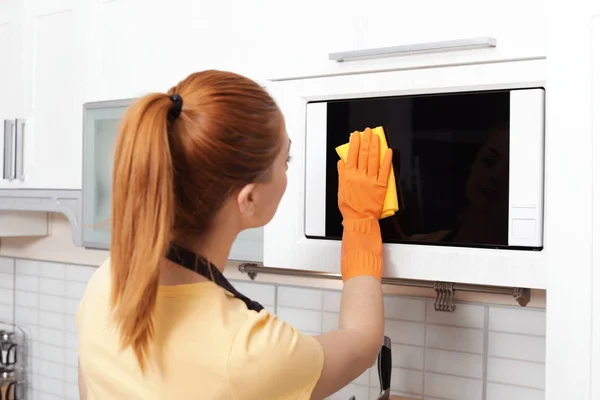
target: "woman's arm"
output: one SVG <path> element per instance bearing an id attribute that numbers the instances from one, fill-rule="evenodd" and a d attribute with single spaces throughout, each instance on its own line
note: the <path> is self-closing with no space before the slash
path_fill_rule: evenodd
<path id="1" fill-rule="evenodd" d="M 312 399 L 322 399 L 336 392 L 359 376 L 374 364 L 382 344 L 384 325 L 382 292 L 380 282 L 370 276 L 360 276 L 352 279 L 345 283 L 342 296 L 339 325 L 339 329 L 316 337 L 323 349 L 324 355 L 324 363 L 321 376 L 312 394 Z"/>
<path id="2" fill-rule="evenodd" d="M 338 330 L 315 337 L 322 347 L 324 355 L 324 363 L 321 375 L 312 394 L 312 399 L 322 399 L 337 391 L 352 381 L 375 363 L 377 356 L 382 344 L 384 331 L 383 299 L 380 281 L 382 272 L 382 240 L 378 220 L 383 206 L 391 164 L 391 151 L 388 149 L 380 166 L 379 140 L 368 128 L 361 137 L 356 133 L 352 135 L 346 164 L 342 160 L 338 165 L 340 185 L 338 195 L 338 202 L 343 218 L 344 231 L 342 240 L 341 271 L 344 282 Z"/>
<path id="3" fill-rule="evenodd" d="M 81 367 L 82 366 L 78 365 L 78 382 L 79 388 L 80 400 L 87 400 L 87 389 L 82 371 Z"/>

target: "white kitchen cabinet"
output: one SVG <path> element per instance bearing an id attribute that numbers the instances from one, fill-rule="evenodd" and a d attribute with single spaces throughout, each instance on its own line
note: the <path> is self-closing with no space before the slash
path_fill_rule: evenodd
<path id="1" fill-rule="evenodd" d="M 309 185 L 318 185 L 322 183 L 306 180 L 306 170 L 311 167 L 324 171 L 325 165 L 314 166 L 319 162 L 306 156 L 307 137 L 306 108 L 309 101 L 460 91 L 536 87 L 543 86 L 545 81 L 545 59 L 507 63 L 486 64 L 440 68 L 328 77 L 273 82 L 267 87 L 279 104 L 286 119 L 287 131 L 292 141 L 291 152 L 294 158 L 288 171 L 288 186 L 274 218 L 265 228 L 264 265 L 273 267 L 321 271 L 339 274 L 341 242 L 337 240 L 307 238 L 305 227 L 305 212 L 311 203 L 306 198 L 316 192 L 308 189 Z M 384 276 L 391 277 L 518 287 L 545 288 L 547 255 L 546 251 L 503 250 L 445 246 L 435 246 L 408 244 L 385 244 L 384 249 Z M 320 146 L 327 146 L 325 138 Z"/>
<path id="2" fill-rule="evenodd" d="M 22 123 L 16 119 L 24 117 L 24 88 L 21 76 L 23 65 L 23 44 L 22 40 L 24 4 L 21 0 L 2 1 L 0 8 L 0 123 L 3 129 L 0 139 L 0 188 L 12 186 L 17 176 L 17 172 L 21 172 L 22 164 L 18 164 L 18 156 L 22 156 L 22 147 L 21 136 L 17 144 L 17 125 Z M 3 211 L 0 204 L 0 237 L 13 237 L 42 236 L 48 234 L 48 221 L 46 212 Z"/>
<path id="3" fill-rule="evenodd" d="M 9 94 L 0 93 L 0 107 L 5 119 L 19 119 L 14 125 L 15 147 L 15 176 L 10 180 L 5 179 L 0 184 L 0 189 L 81 189 L 81 64 L 80 50 L 83 45 L 81 32 L 79 28 L 82 23 L 78 10 L 81 3 L 74 0 L 58 0 L 50 2 L 42 0 L 20 1 L 20 13 L 13 15 L 13 24 L 18 25 L 18 29 L 12 29 L 9 23 L 10 36 L 5 45 L 15 50 L 13 58 L 3 56 L 2 79 L 9 79 Z M 6 9 L 4 2 L 0 7 Z"/>
<path id="4" fill-rule="evenodd" d="M 0 7 L 0 122 L 3 129 L 0 139 L 0 188 L 10 184 L 14 179 L 16 172 L 16 136 L 14 126 L 16 119 L 23 117 L 23 89 L 21 77 L 22 63 L 22 34 L 21 36 L 22 26 L 23 3 L 19 0 L 4 1 Z"/>
<path id="5" fill-rule="evenodd" d="M 493 62 L 520 59 L 544 58 L 546 53 L 543 0 L 520 1 L 510 0 L 490 6 L 475 0 L 461 0 L 454 2 L 427 0 L 408 4 L 383 0 L 364 1 L 354 0 L 308 1 L 298 2 L 276 0 L 201 2 L 190 0 L 173 0 L 169 4 L 139 0 L 90 1 L 86 11 L 85 102 L 137 97 L 151 91 L 165 91 L 190 73 L 210 68 L 234 71 L 257 80 L 326 75 L 480 62 Z M 438 52 L 407 57 L 390 57 L 338 63 L 329 59 L 329 53 L 487 37 L 495 39 L 496 47 L 457 51 L 453 48 Z"/>
<path id="6" fill-rule="evenodd" d="M 168 3 L 133 0 L 95 1 L 90 2 L 86 18 L 88 22 L 86 27 L 87 45 L 85 51 L 85 102 L 106 101 L 125 98 L 134 98 L 153 91 L 165 92 L 191 73 L 208 69 L 230 70 L 245 74 L 251 70 L 244 68 L 245 63 L 249 51 L 239 51 L 243 44 L 235 39 L 246 34 L 241 28 L 235 33 L 232 27 L 233 15 L 240 12 L 235 8 L 239 5 L 246 7 L 241 1 L 200 2 L 191 0 L 175 0 Z M 252 8 L 252 14 L 259 14 L 256 8 Z M 252 20 L 253 16 L 246 14 L 244 18 Z M 264 65 L 268 61 L 255 59 Z M 261 47 L 263 43 L 257 43 L 252 46 Z"/>
<path id="7" fill-rule="evenodd" d="M 539 58 L 546 55 L 544 0 L 521 1 L 511 0 L 491 4 L 474 0 L 461 0 L 449 2 L 442 0 L 425 0 L 411 3 L 382 0 L 365 1 L 351 0 L 289 2 L 276 0 L 263 0 L 261 8 L 269 11 L 268 29 L 272 32 L 266 41 L 270 47 L 272 73 L 270 77 L 275 79 L 391 69 L 505 60 Z M 408 57 L 396 57 L 337 63 L 328 59 L 328 53 L 453 40 L 489 37 L 497 39 L 497 46 L 493 48 L 461 51 L 447 51 Z"/>

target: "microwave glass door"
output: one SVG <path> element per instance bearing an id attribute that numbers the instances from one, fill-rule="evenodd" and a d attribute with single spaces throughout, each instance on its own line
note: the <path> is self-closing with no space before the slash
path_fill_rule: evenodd
<path id="1" fill-rule="evenodd" d="M 541 202 L 541 152 L 531 148 L 531 158 L 524 145 L 542 146 L 543 119 L 538 111 L 543 104 L 543 89 L 523 90 L 507 90 L 310 102 L 307 106 L 306 236 L 310 238 L 340 239 L 342 234 L 342 219 L 337 204 L 338 178 L 336 164 L 339 159 L 334 148 L 348 142 L 350 132 L 361 131 L 366 127 L 383 126 L 389 147 L 393 148 L 393 164 L 400 208 L 396 215 L 380 220 L 383 242 L 501 248 L 541 248 L 540 216 Z M 534 185 L 533 201 L 522 205 L 516 204 L 512 191 Z M 519 219 L 518 206 L 532 207 L 531 215 Z M 519 176 L 516 168 L 526 167 L 531 162 L 530 171 Z M 522 137 L 514 137 L 524 130 L 528 132 Z M 531 137 L 540 139 L 539 143 L 532 142 Z"/>

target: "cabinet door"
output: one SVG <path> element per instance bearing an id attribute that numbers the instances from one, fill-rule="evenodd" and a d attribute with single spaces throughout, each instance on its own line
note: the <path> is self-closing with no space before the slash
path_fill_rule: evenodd
<path id="1" fill-rule="evenodd" d="M 15 138 L 14 123 L 16 118 L 22 117 L 23 105 L 23 87 L 21 79 L 22 57 L 22 20 L 23 4 L 21 0 L 3 1 L 0 5 L 0 127 L 0 189 L 13 186 L 16 147 L 14 142 Z"/>
<path id="2" fill-rule="evenodd" d="M 151 2 L 140 0 L 94 1 L 87 11 L 87 35 L 85 78 L 85 102 L 92 102 L 137 97 L 152 91 L 164 92 L 191 73 L 208 69 L 221 69 L 244 73 L 244 62 L 237 57 L 238 51 L 245 42 L 235 43 L 238 34 L 245 35 L 241 30 L 232 31 L 233 12 L 238 13 L 234 7 L 240 0 L 226 0 L 210 2 L 201 2 L 190 0 L 172 0 L 166 7 L 164 2 Z M 252 20 L 246 13 L 245 18 Z M 251 10 L 256 13 L 257 7 Z"/>
<path id="3" fill-rule="evenodd" d="M 14 183 L 15 188 L 58 189 L 81 189 L 82 152 L 81 117 L 81 51 L 83 38 L 81 34 L 79 8 L 82 3 L 75 0 L 57 0 L 50 2 L 42 0 L 26 0 L 23 18 L 23 76 L 25 99 L 24 115 L 20 117 L 25 119 L 23 138 L 24 147 L 18 161 L 22 165 L 23 179 Z"/>
<path id="4" fill-rule="evenodd" d="M 101 249 L 108 249 L 110 242 L 110 217 L 111 207 L 112 177 L 114 154 L 114 147 L 121 119 L 127 108 L 132 103 L 130 99 L 121 101 L 92 103 L 84 105 L 84 164 L 83 171 L 84 175 L 83 184 L 83 243 L 85 247 Z"/>
<path id="5" fill-rule="evenodd" d="M 288 2 L 277 0 L 261 0 L 270 4 L 262 9 L 269 9 L 267 26 L 271 34 L 257 44 L 265 43 L 272 55 L 270 65 L 276 79 L 365 71 L 398 69 L 489 61 L 536 58 L 546 56 L 545 33 L 544 0 L 521 1 L 512 0 L 496 3 L 491 8 L 489 3 L 473 0 L 423 0 L 409 3 L 385 0 L 345 0 Z M 453 49 L 426 54 L 405 56 L 385 57 L 339 63 L 329 60 L 329 53 L 478 38 L 491 37 L 497 40 L 497 47 L 457 51 Z"/>

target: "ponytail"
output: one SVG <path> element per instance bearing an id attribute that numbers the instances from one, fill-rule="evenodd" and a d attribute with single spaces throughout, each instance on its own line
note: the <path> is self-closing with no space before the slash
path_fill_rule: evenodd
<path id="1" fill-rule="evenodd" d="M 112 199 L 111 264 L 112 284 L 111 305 L 120 333 L 123 348 L 132 347 L 143 372 L 149 352 L 149 347 L 154 334 L 153 314 L 157 297 L 159 278 L 159 263 L 166 253 L 171 239 L 174 215 L 173 172 L 172 160 L 167 129 L 168 112 L 173 103 L 167 94 L 151 94 L 141 99 L 127 110 L 116 144 L 113 176 Z"/>

